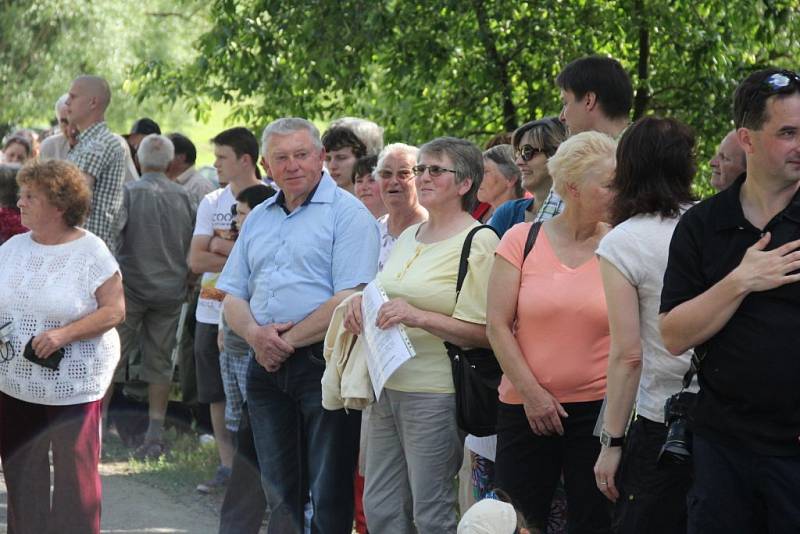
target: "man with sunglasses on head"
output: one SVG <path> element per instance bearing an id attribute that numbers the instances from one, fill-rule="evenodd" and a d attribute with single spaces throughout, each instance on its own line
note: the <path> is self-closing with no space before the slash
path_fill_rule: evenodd
<path id="1" fill-rule="evenodd" d="M 694 347 L 699 360 L 700 394 L 689 418 L 693 437 L 694 485 L 688 499 L 689 533 L 715 533 L 800 532 L 800 387 L 800 359 L 798 355 L 798 318 L 800 314 L 800 137 L 800 78 L 793 72 L 767 68 L 750 74 L 737 88 L 733 99 L 737 139 L 746 153 L 746 174 L 739 177 L 730 188 L 688 210 L 679 222 L 672 238 L 661 303 L 661 331 L 667 350 L 676 355 Z"/>

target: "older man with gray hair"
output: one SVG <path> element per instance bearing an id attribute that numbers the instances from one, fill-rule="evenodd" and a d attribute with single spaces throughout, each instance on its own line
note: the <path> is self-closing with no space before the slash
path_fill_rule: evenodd
<path id="1" fill-rule="evenodd" d="M 132 352 L 140 352 L 142 362 L 139 379 L 148 384 L 149 424 L 144 442 L 134 454 L 140 458 L 159 457 L 166 449 L 163 439 L 163 427 L 173 369 L 172 353 L 176 342 L 176 333 L 182 305 L 186 298 L 188 270 L 187 260 L 195 217 L 194 205 L 185 189 L 168 178 L 164 173 L 174 156 L 173 142 L 161 135 L 153 134 L 143 138 L 137 153 L 143 173 L 139 180 L 125 184 L 123 202 L 119 217 L 120 229 L 120 245 L 117 256 L 123 276 L 126 302 L 126 320 L 118 329 L 121 340 L 122 358 L 115 377 L 116 381 L 126 381 L 127 359 Z"/>
<path id="2" fill-rule="evenodd" d="M 58 122 L 58 132 L 44 139 L 40 147 L 40 160 L 44 161 L 54 159 L 65 160 L 70 149 L 77 143 L 77 131 L 69 125 L 66 102 L 68 98 L 68 94 L 63 94 L 57 101 L 55 105 L 55 117 Z"/>
<path id="3" fill-rule="evenodd" d="M 350 534 L 353 521 L 353 480 L 359 445 L 360 412 L 322 409 L 321 379 L 325 366 L 321 346 L 335 307 L 358 288 L 375 278 L 380 240 L 377 223 L 363 204 L 340 188 L 323 168 L 325 153 L 317 128 L 306 119 L 284 118 L 268 124 L 261 139 L 270 174 L 282 191 L 253 209 L 243 227 L 216 286 L 226 293 L 224 313 L 232 329 L 246 340 L 254 352 L 247 375 L 248 408 L 261 472 L 262 484 L 271 508 L 270 534 L 301 533 L 303 526 L 303 507 L 310 490 L 313 509 L 311 532 Z"/>

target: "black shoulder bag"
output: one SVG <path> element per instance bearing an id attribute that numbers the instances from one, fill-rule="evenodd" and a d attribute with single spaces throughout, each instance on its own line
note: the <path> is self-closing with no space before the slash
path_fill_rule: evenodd
<path id="1" fill-rule="evenodd" d="M 450 359 L 456 398 L 456 413 L 458 426 L 464 431 L 479 437 L 495 434 L 498 402 L 498 388 L 502 375 L 502 370 L 491 349 L 484 348 L 464 349 L 446 341 L 444 343 Z M 456 302 L 468 270 L 468 261 L 473 237 L 480 229 L 489 228 L 495 231 L 491 226 L 483 225 L 472 229 L 465 239 L 461 254 L 456 287 Z M 529 232 L 524 255 L 526 258 L 536 239 L 541 223 L 535 223 Z"/>

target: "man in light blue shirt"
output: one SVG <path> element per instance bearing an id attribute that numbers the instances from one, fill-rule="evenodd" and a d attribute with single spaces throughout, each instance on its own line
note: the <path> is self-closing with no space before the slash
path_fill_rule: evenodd
<path id="1" fill-rule="evenodd" d="M 303 527 L 303 507 L 310 489 L 313 506 L 312 532 L 350 534 L 353 520 L 353 477 L 358 453 L 360 412 L 328 411 L 321 407 L 321 377 L 324 370 L 322 342 L 335 307 L 348 295 L 374 278 L 378 266 L 379 228 L 368 210 L 353 196 L 337 187 L 335 181 L 323 169 L 325 153 L 316 126 L 301 118 L 278 119 L 265 128 L 261 143 L 271 176 L 282 191 L 255 208 L 246 220 L 216 287 L 226 293 L 225 312 L 229 325 L 254 349 L 247 379 L 248 408 L 260 466 L 263 486 L 272 510 L 269 533 L 300 533 Z"/>

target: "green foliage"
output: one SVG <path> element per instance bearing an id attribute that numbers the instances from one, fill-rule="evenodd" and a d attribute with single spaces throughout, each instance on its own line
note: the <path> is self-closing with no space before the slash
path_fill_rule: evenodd
<path id="1" fill-rule="evenodd" d="M 171 123 L 180 123 L 186 111 L 161 97 L 138 101 L 131 95 L 135 85 L 127 73 L 130 65 L 153 61 L 171 61 L 175 66 L 194 57 L 192 44 L 208 26 L 203 4 L 198 0 L 140 0 L 131 3 L 114 0 L 75 1 L 61 0 L 0 0 L 0 100 L 0 125 L 45 125 L 52 119 L 54 103 L 60 95 L 66 92 L 72 79 L 80 73 L 98 74 L 106 78 L 112 86 L 112 102 L 107 119 L 119 131 L 127 131 L 131 120 L 141 114 L 157 114 Z"/>
<path id="2" fill-rule="evenodd" d="M 237 118 L 256 126 L 279 116 L 299 115 L 328 120 L 345 114 L 369 116 L 387 127 L 387 138 L 418 142 L 443 134 L 467 136 L 481 142 L 498 131 L 509 130 L 528 119 L 558 112 L 560 105 L 553 79 L 568 61 L 590 52 L 616 56 L 631 73 L 637 92 L 636 116 L 653 113 L 675 116 L 694 126 L 700 138 L 699 156 L 705 159 L 730 125 L 730 96 L 737 80 L 750 70 L 768 64 L 791 66 L 798 64 L 798 0 L 610 0 L 464 1 L 346 0 L 337 1 L 215 0 L 210 7 L 213 27 L 199 39 L 195 61 L 181 67 L 172 60 L 155 60 L 137 67 L 137 89 L 142 97 L 156 94 L 189 99 L 201 113 L 211 100 L 230 103 Z"/>

